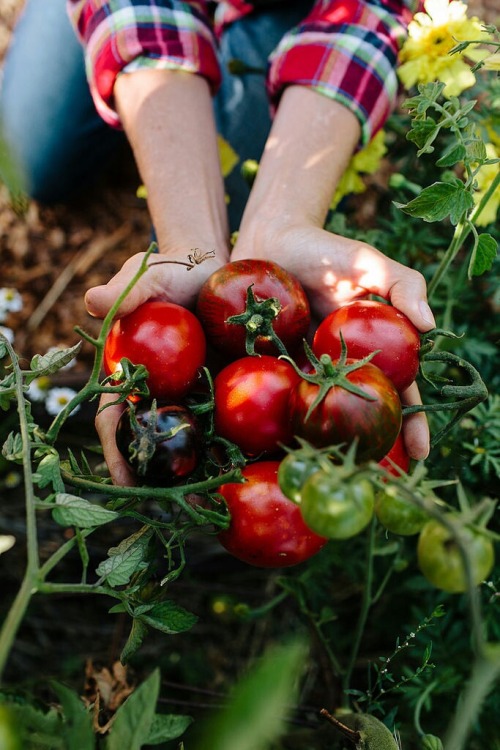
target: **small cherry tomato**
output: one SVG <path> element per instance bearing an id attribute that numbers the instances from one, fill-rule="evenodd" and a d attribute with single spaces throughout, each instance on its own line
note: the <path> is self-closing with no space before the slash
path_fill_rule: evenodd
<path id="1" fill-rule="evenodd" d="M 312 458 L 308 458 L 297 453 L 290 453 L 281 460 L 278 472 L 278 483 L 284 495 L 295 503 L 300 505 L 303 486 L 308 478 L 320 469 L 318 462 Z"/>
<path id="2" fill-rule="evenodd" d="M 169 486 L 180 482 L 188 478 L 199 464 L 201 453 L 201 439 L 200 430 L 193 414 L 187 407 L 171 404 L 156 405 L 153 401 L 151 405 L 130 406 L 123 412 L 117 425 L 116 438 L 118 448 L 139 479 L 152 485 Z"/>
<path id="3" fill-rule="evenodd" d="M 348 358 L 362 359 L 378 349 L 382 350 L 369 361 L 381 369 L 394 384 L 399 393 L 403 392 L 415 379 L 418 372 L 420 344 L 419 332 L 410 320 L 400 311 L 391 305 L 376 301 L 362 300 L 349 303 L 338 308 L 328 315 L 319 325 L 315 333 L 312 348 L 317 357 L 325 353 L 335 359 L 340 356 L 341 348 L 340 332 L 342 333 L 347 349 Z"/>
<path id="4" fill-rule="evenodd" d="M 218 534 L 219 541 L 235 557 L 251 565 L 267 568 L 280 568 L 295 565 L 308 559 L 317 553 L 326 544 L 326 539 L 316 534 L 307 527 L 302 518 L 299 507 L 284 496 L 279 487 L 277 477 L 279 461 L 260 461 L 247 465 L 241 472 L 246 481 L 242 483 L 229 483 L 221 486 L 218 491 L 227 504 L 231 517 L 229 528 Z"/>
<path id="5" fill-rule="evenodd" d="M 184 397 L 193 387 L 199 375 L 200 368 L 204 365 L 206 352 L 206 340 L 201 324 L 192 312 L 174 303 L 158 301 L 151 301 L 143 304 L 128 315 L 115 321 L 105 342 L 103 364 L 106 375 L 110 375 L 120 371 L 120 362 L 122 358 L 129 359 L 134 365 L 143 364 L 148 371 L 147 383 L 151 398 L 176 401 Z"/>
<path id="6" fill-rule="evenodd" d="M 375 501 L 375 513 L 379 521 L 383 527 L 392 533 L 403 536 L 409 536 L 417 534 L 423 527 L 429 519 L 429 516 L 401 492 L 397 485 L 390 485 L 385 488 L 377 491 Z"/>
<path id="7" fill-rule="evenodd" d="M 467 583 L 464 564 L 459 547 L 450 530 L 436 520 L 432 519 L 427 522 L 420 533 L 417 546 L 417 556 L 420 569 L 427 580 L 435 587 L 449 593 L 461 593 L 467 591 Z M 494 560 L 494 550 L 492 541 L 478 530 L 463 526 L 460 531 L 469 556 L 472 573 L 473 583 L 477 585 L 487 578 L 493 568 Z"/>
<path id="8" fill-rule="evenodd" d="M 374 505 L 374 491 L 371 483 L 368 479 L 358 476 L 353 476 L 349 478 L 340 478 L 333 472 L 321 470 L 312 474 L 306 481 L 302 488 L 300 509 L 306 525 L 317 533 L 330 539 L 347 539 L 360 533 L 369 523 L 373 517 Z"/>
<path id="9" fill-rule="evenodd" d="M 288 404 L 290 390 L 299 382 L 300 377 L 289 362 L 270 356 L 246 356 L 231 363 L 218 373 L 214 380 L 214 421 L 216 432 L 221 436 L 235 443 L 244 453 L 254 456 L 264 452 L 270 453 L 277 450 L 280 443 L 289 444 L 293 437 Z"/>
<path id="10" fill-rule="evenodd" d="M 212 345 L 221 350 L 232 360 L 249 353 L 246 346 L 247 328 L 251 337 L 257 334 L 254 341 L 256 353 L 275 355 L 281 353 L 267 334 L 259 335 L 264 318 L 268 318 L 273 330 L 289 353 L 296 351 L 301 345 L 310 325 L 310 309 L 307 297 L 300 283 L 294 276 L 273 261 L 254 259 L 231 261 L 213 273 L 202 286 L 198 298 L 196 312 Z M 249 287 L 257 305 L 246 322 L 230 322 L 229 319 L 243 314 L 247 307 Z M 278 303 L 275 308 L 272 299 Z"/>

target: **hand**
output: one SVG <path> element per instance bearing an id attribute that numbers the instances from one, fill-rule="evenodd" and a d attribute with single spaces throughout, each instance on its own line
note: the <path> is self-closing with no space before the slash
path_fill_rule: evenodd
<path id="1" fill-rule="evenodd" d="M 246 234 L 241 231 L 232 255 L 233 260 L 251 257 L 271 257 L 277 262 L 299 278 L 307 293 L 314 312 L 319 319 L 323 318 L 333 309 L 352 300 L 373 293 L 388 300 L 408 317 L 421 332 L 435 328 L 435 321 L 427 303 L 425 281 L 421 274 L 388 258 L 376 249 L 365 243 L 332 234 L 321 228 L 308 226 L 285 228 L 276 227 L 266 235 L 266 228 L 259 225 L 259 230 Z M 427 420 L 422 412 L 405 419 L 403 428 L 405 443 L 409 455 L 418 460 L 425 459 L 429 451 L 429 430 Z M 404 405 L 413 405 L 421 403 L 418 387 L 415 383 L 401 396 Z"/>
<path id="2" fill-rule="evenodd" d="M 192 305 L 204 280 L 227 259 L 227 252 L 220 253 L 221 260 L 211 256 L 189 269 L 185 266 L 166 262 L 170 257 L 158 254 L 151 254 L 148 259 L 148 269 L 134 286 L 119 308 L 118 315 L 124 316 L 149 299 L 159 299 L 172 301 L 187 307 Z M 100 400 L 99 411 L 95 421 L 96 429 L 102 445 L 105 460 L 114 483 L 123 486 L 134 486 L 133 474 L 116 446 L 115 435 L 116 427 L 125 405 L 105 406 L 117 399 L 111 394 L 104 394 Z M 85 299 L 88 312 L 95 317 L 103 318 L 137 272 L 146 253 L 138 253 L 126 261 L 121 270 L 106 284 L 88 289 Z"/>

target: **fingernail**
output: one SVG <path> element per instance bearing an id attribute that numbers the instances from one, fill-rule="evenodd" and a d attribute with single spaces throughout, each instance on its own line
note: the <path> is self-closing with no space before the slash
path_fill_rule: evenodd
<path id="1" fill-rule="evenodd" d="M 432 312 L 429 306 L 426 301 L 421 301 L 419 305 L 419 310 L 422 317 L 425 323 L 430 325 L 431 327 L 435 327 L 436 323 Z"/>

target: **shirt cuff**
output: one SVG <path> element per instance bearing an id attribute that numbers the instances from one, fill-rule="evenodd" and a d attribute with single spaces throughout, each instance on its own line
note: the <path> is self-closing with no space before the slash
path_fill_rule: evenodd
<path id="1" fill-rule="evenodd" d="M 110 125 L 117 128 L 122 126 L 115 108 L 113 94 L 116 78 L 121 73 L 146 68 L 181 70 L 202 75 L 208 82 L 214 92 L 220 86 L 221 75 L 216 50 L 216 42 L 208 15 L 206 2 L 192 2 L 188 3 L 173 1 L 142 2 L 138 0 L 68 0 L 67 6 L 71 21 L 84 46 L 86 70 L 90 89 L 96 108 L 102 118 Z"/>
<path id="2" fill-rule="evenodd" d="M 344 2 L 318 3 L 306 19 L 283 38 L 271 57 L 267 83 L 272 105 L 276 107 L 283 89 L 292 84 L 307 86 L 344 105 L 356 115 L 361 125 L 361 145 L 366 145 L 383 126 L 395 106 L 398 87 L 396 68 L 398 50 L 406 35 L 406 26 L 412 16 L 398 0 L 381 4 L 367 0 L 344 0 Z"/>

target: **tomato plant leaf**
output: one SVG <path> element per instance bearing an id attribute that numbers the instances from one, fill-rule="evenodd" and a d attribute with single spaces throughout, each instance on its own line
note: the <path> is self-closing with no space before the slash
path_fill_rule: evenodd
<path id="1" fill-rule="evenodd" d="M 64 485 L 61 476 L 61 472 L 59 456 L 56 451 L 51 450 L 41 459 L 33 476 L 33 481 L 40 487 L 52 486 L 57 491 L 64 491 Z"/>
<path id="2" fill-rule="evenodd" d="M 52 512 L 53 517 L 56 522 L 63 526 L 76 526 L 80 528 L 91 528 L 105 524 L 117 518 L 118 513 L 92 503 L 84 498 L 76 496 L 63 492 L 58 492 L 55 497 L 55 506 Z"/>
<path id="3" fill-rule="evenodd" d="M 437 160 L 436 164 L 441 167 L 445 167 L 452 166 L 459 162 L 463 161 L 466 154 L 466 150 L 463 144 L 459 143 L 452 143 L 444 152 L 441 157 Z"/>
<path id="4" fill-rule="evenodd" d="M 474 245 L 469 265 L 468 272 L 469 278 L 481 275 L 492 268 L 493 263 L 497 255 L 498 246 L 496 240 L 490 234 L 484 233 L 478 236 Z"/>
<path id="5" fill-rule="evenodd" d="M 162 632 L 168 634 L 175 634 L 189 630 L 198 620 L 197 616 L 189 612 L 182 607 L 171 601 L 167 600 L 154 605 L 148 612 L 140 615 L 141 622 Z"/>
<path id="6" fill-rule="evenodd" d="M 176 739 L 182 735 L 193 721 L 192 717 L 186 715 L 164 714 L 156 714 L 154 715 L 149 735 L 147 739 L 147 745 L 157 745 L 172 740 Z"/>
<path id="7" fill-rule="evenodd" d="M 133 618 L 130 633 L 120 655 L 120 660 L 122 664 L 127 664 L 132 656 L 139 650 L 148 632 L 147 626 L 138 618 Z M 117 611 L 114 607 L 110 612 Z"/>
<path id="8" fill-rule="evenodd" d="M 61 733 L 64 740 L 66 750 L 93 750 L 95 747 L 95 737 L 92 722 L 92 715 L 85 707 L 79 695 L 74 691 L 59 682 L 53 682 L 52 686 L 59 698 L 62 707 L 64 719 Z"/>
<path id="9" fill-rule="evenodd" d="M 83 343 L 80 342 L 70 348 L 54 350 L 44 355 L 35 354 L 30 363 L 30 368 L 31 372 L 27 373 L 26 380 L 29 383 L 35 378 L 52 374 L 56 372 L 71 362 L 77 355 Z"/>
<path id="10" fill-rule="evenodd" d="M 5 459 L 9 461 L 21 462 L 23 457 L 23 442 L 20 433 L 10 432 L 2 447 L 2 454 Z"/>
<path id="11" fill-rule="evenodd" d="M 473 198 L 461 181 L 457 180 L 452 182 L 437 182 L 423 189 L 417 197 L 405 204 L 394 202 L 396 206 L 406 213 L 414 217 L 418 217 L 428 222 L 440 221 L 449 216 L 452 224 L 457 224 L 467 210 L 473 209 L 474 203 Z"/>
<path id="12" fill-rule="evenodd" d="M 160 688 L 160 673 L 157 668 L 127 699 L 118 709 L 115 715 L 115 719 L 109 732 L 105 745 L 106 750 L 122 750 L 126 748 L 130 750 L 140 750 L 146 742 L 151 730 Z"/>
<path id="13" fill-rule="evenodd" d="M 143 550 L 138 546 L 134 546 L 122 553 L 114 554 L 100 563 L 96 571 L 99 576 L 106 579 L 109 585 L 114 586 L 124 585 L 128 583 L 132 575 L 139 570 L 145 567 Z"/>

